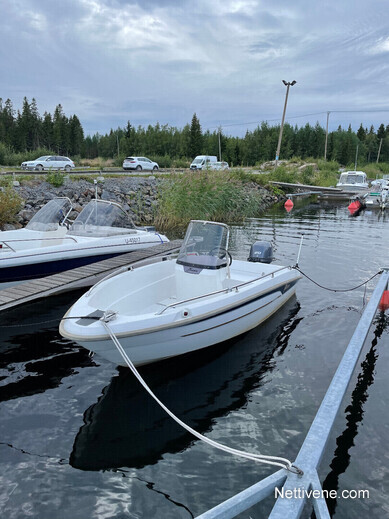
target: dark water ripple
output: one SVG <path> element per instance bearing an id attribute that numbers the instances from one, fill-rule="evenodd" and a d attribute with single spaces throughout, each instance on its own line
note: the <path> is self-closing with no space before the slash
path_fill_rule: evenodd
<path id="1" fill-rule="evenodd" d="M 52 519 L 191 518 L 271 473 L 271 468 L 231 458 L 194 439 L 170 420 L 138 386 L 126 369 L 118 368 L 96 357 L 91 359 L 85 350 L 59 336 L 56 323 L 78 294 L 65 295 L 0 315 L 0 517 Z M 266 323 L 242 337 L 202 352 L 142 368 L 143 376 L 163 402 L 190 425 L 214 439 L 239 449 L 295 457 L 375 283 L 348 293 L 335 293 L 321 290 L 305 279 L 300 280 L 296 297 Z M 389 365 L 388 314 L 377 314 L 334 428 L 319 471 L 326 489 L 369 489 L 370 500 L 339 500 L 329 503 L 333 518 L 355 518 L 369 514 L 371 519 L 389 517 L 389 459 L 385 450 L 389 433 L 389 419 L 386 410 Z M 234 257 L 246 258 L 252 241 L 266 239 L 273 243 L 278 264 L 295 262 L 301 234 L 305 233 L 299 267 L 321 284 L 339 289 L 357 285 L 388 263 L 388 217 L 366 213 L 350 219 L 344 206 L 299 201 L 290 215 L 276 208 L 263 216 L 232 227 L 231 246 Z M 240 517 L 265 518 L 272 504 L 266 501 Z"/>

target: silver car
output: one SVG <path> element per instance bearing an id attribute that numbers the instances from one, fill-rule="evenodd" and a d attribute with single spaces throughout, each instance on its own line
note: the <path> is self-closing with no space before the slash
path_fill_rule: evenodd
<path id="1" fill-rule="evenodd" d="M 49 170 L 56 170 L 63 169 L 67 172 L 76 167 L 74 163 L 70 158 L 62 156 L 42 156 L 37 159 L 33 161 L 26 161 L 21 164 L 21 168 L 25 170 L 34 170 L 38 171 Z"/>
<path id="2" fill-rule="evenodd" d="M 124 170 L 139 170 L 137 171 L 146 170 L 153 170 L 155 171 L 159 169 L 159 165 L 156 163 L 145 157 L 126 157 L 123 162 L 123 166 L 122 166 Z"/>
<path id="3" fill-rule="evenodd" d="M 226 162 L 214 162 L 209 164 L 209 168 L 213 170 L 228 170 L 229 168 L 229 164 Z"/>

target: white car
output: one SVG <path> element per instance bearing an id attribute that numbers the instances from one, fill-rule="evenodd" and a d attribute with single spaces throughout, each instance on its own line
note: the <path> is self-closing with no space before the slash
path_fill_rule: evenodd
<path id="1" fill-rule="evenodd" d="M 209 168 L 213 170 L 227 170 L 229 169 L 229 165 L 228 163 L 223 161 L 224 162 L 214 162 L 209 164 Z"/>
<path id="2" fill-rule="evenodd" d="M 146 170 L 153 170 L 155 171 L 159 169 L 159 165 L 156 163 L 145 157 L 126 157 L 123 162 L 123 166 L 122 166 L 124 170 L 139 170 L 137 171 Z"/>
<path id="3" fill-rule="evenodd" d="M 25 170 L 35 170 L 39 171 L 48 170 L 55 170 L 62 169 L 66 171 L 70 171 L 71 169 L 75 168 L 75 164 L 70 158 L 62 156 L 42 156 L 37 159 L 33 161 L 26 161 L 21 164 L 21 168 Z"/>

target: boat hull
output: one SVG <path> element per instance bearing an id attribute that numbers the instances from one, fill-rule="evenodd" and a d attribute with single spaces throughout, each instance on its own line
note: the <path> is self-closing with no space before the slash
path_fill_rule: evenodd
<path id="1" fill-rule="evenodd" d="M 158 245 L 167 241 L 166 237 L 162 238 L 157 234 L 145 241 L 134 244 L 128 244 L 121 240 L 123 243 L 112 241 L 112 244 L 96 244 L 86 245 L 82 247 L 67 247 L 57 251 L 44 248 L 14 255 L 10 254 L 4 255 L 0 258 L 0 290 L 16 284 L 35 279 L 66 271 L 108 259 L 140 249 Z"/>
<path id="2" fill-rule="evenodd" d="M 237 301 L 236 306 L 215 315 L 203 318 L 191 323 L 174 326 L 148 333 L 130 335 L 120 334 L 119 340 L 126 353 L 133 363 L 138 366 L 162 360 L 171 357 L 184 354 L 208 347 L 240 335 L 256 327 L 282 307 L 295 292 L 295 286 L 297 278 L 265 293 L 247 302 Z M 110 338 L 99 340 L 88 341 L 76 340 L 80 345 L 117 365 L 127 365 Z M 114 331 L 114 321 L 112 327 Z"/>
<path id="3" fill-rule="evenodd" d="M 103 254 L 95 256 L 90 256 L 57 260 L 33 264 L 20 265 L 11 267 L 0 268 L 0 288 L 4 288 L 3 284 L 8 283 L 22 282 L 43 277 L 72 269 L 114 257 L 125 253 L 120 251 L 119 253 Z"/>

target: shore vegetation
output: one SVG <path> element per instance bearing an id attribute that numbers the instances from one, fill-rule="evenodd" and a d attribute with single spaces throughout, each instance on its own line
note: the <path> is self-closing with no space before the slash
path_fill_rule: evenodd
<path id="1" fill-rule="evenodd" d="M 264 208 L 264 192 L 252 180 L 251 175 L 243 175 L 239 172 L 211 171 L 190 171 L 183 174 L 172 174 L 161 186 L 159 196 L 158 211 L 155 218 L 155 225 L 162 230 L 180 229 L 185 227 L 191 219 L 196 219 L 226 222 L 240 221 L 249 216 L 258 216 Z"/>

